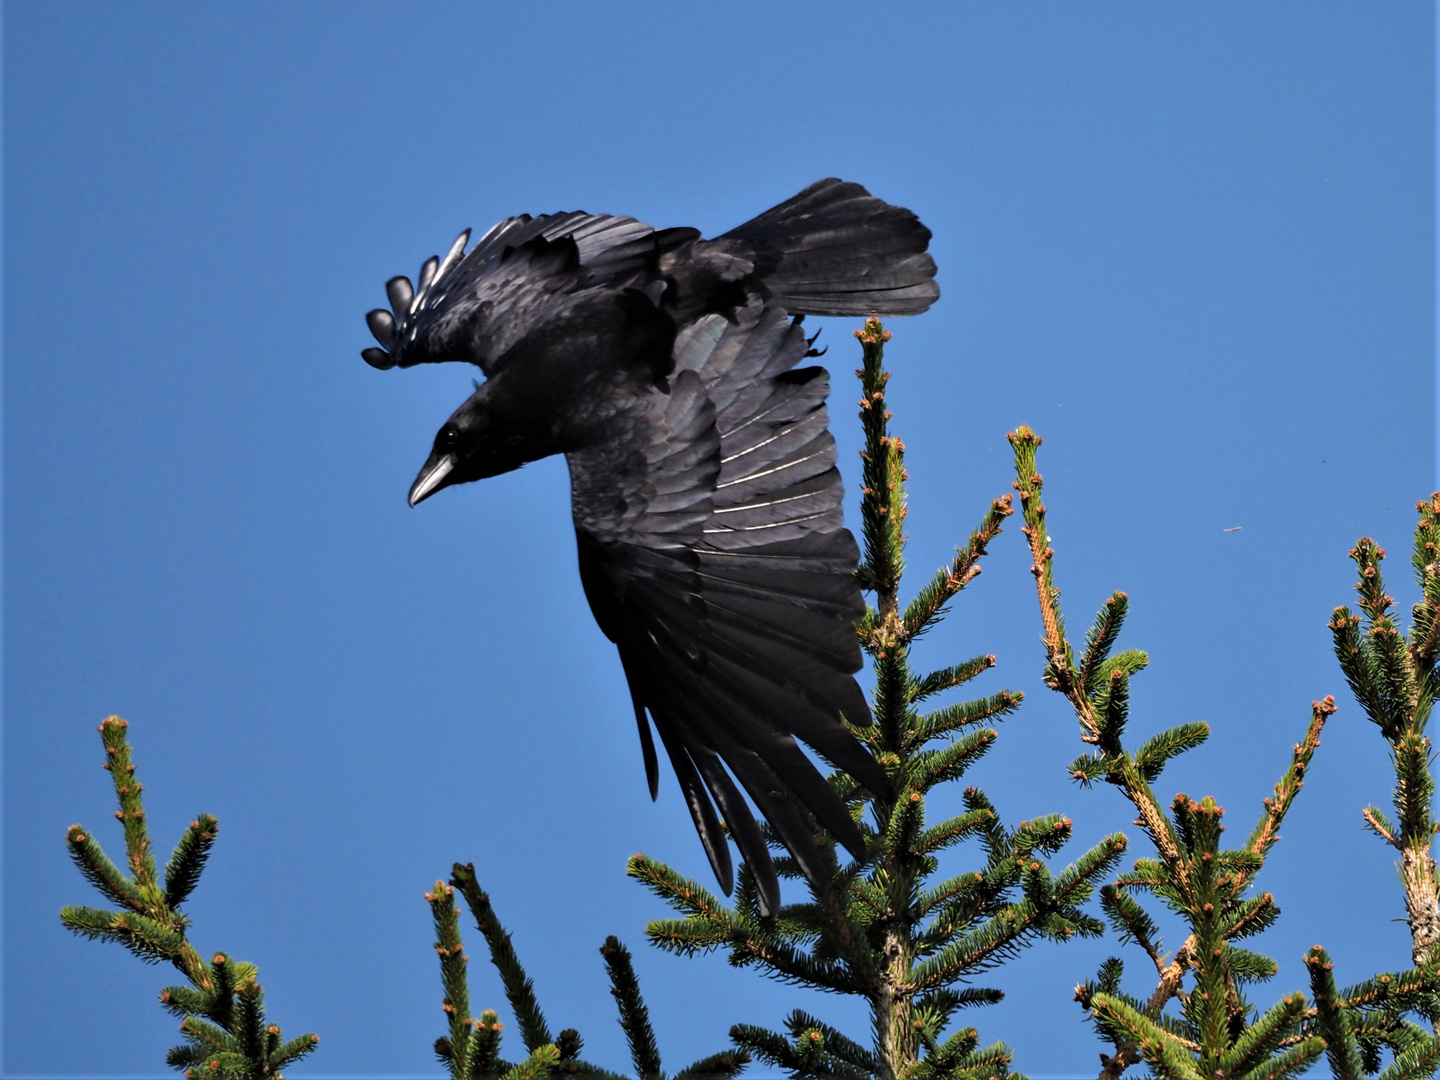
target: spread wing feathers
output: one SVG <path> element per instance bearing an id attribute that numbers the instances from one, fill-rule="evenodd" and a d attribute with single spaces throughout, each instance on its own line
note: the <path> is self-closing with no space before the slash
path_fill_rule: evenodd
<path id="1" fill-rule="evenodd" d="M 591 289 L 624 286 L 655 267 L 664 254 L 699 237 L 696 229 L 657 230 L 632 218 L 571 212 L 533 218 L 526 214 L 497 223 L 465 254 L 468 230 L 459 236 L 444 259 L 433 257 L 422 266 L 418 288 L 401 276 L 386 284 L 392 310 L 376 309 L 366 319 L 381 348 L 364 349 L 362 356 L 375 368 L 408 367 L 419 363 L 461 360 L 474 363 L 489 375 L 502 365 L 506 352 L 529 332 L 560 316 Z"/>
<path id="2" fill-rule="evenodd" d="M 853 573 L 859 555 L 854 539 L 841 525 L 841 489 L 824 403 L 829 383 L 822 368 L 791 370 L 806 352 L 805 337 L 784 313 L 756 302 L 735 313 L 734 322 L 716 315 L 681 334 L 668 394 L 657 390 L 637 403 L 624 438 L 569 455 L 582 581 L 600 627 L 619 648 L 632 695 L 653 795 L 659 772 L 646 712 L 662 738 L 714 871 L 728 893 L 734 877 L 716 807 L 756 877 L 763 908 L 774 911 L 779 892 L 767 849 L 741 788 L 813 881 L 823 880 L 825 869 L 804 811 L 859 856 L 864 841 L 848 810 L 796 742 L 798 738 L 876 791 L 889 790 L 884 772 L 839 720 L 869 723 L 869 710 L 853 676 L 862 663 L 853 625 L 865 609 Z"/>
<path id="3" fill-rule="evenodd" d="M 809 718 L 817 706 L 824 713 L 819 722 L 795 733 L 874 790 L 886 789 L 884 773 L 847 733 L 829 719 L 837 707 L 852 724 L 868 725 L 870 712 L 853 675 L 863 662 L 853 624 L 864 615 L 864 603 L 853 573 L 860 555 L 852 535 L 843 528 L 842 488 L 825 403 L 830 384 L 824 368 L 793 369 L 809 348 L 802 329 L 782 312 L 755 303 L 738 313 L 734 324 L 712 315 L 722 328 L 705 356 L 697 346 L 686 359 L 699 367 L 715 409 L 721 460 L 712 502 L 713 510 L 697 549 L 714 619 L 724 619 L 748 643 L 758 635 L 768 638 L 761 652 L 794 677 L 777 681 L 798 691 L 812 706 L 796 712 L 796 719 Z"/>
<path id="4" fill-rule="evenodd" d="M 792 312 L 820 315 L 910 315 L 925 311 L 939 296 L 934 260 L 925 251 L 932 234 L 909 210 L 883 203 L 860 185 L 830 178 L 815 183 L 787 201 L 716 239 L 720 242 L 741 241 L 754 248 L 760 266 L 773 265 L 764 280 L 774 303 Z"/>

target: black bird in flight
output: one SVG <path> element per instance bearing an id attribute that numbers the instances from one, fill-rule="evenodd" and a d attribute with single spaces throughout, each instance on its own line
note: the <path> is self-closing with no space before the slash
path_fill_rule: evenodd
<path id="1" fill-rule="evenodd" d="M 865 844 L 845 805 L 796 743 L 797 738 L 878 795 L 891 790 L 885 772 L 843 725 L 873 722 L 854 674 L 862 664 L 854 625 L 866 610 L 856 578 L 858 544 L 842 524 L 842 485 L 825 406 L 829 379 L 823 367 L 795 365 L 814 353 L 800 326 L 802 316 L 898 316 L 924 312 L 939 296 L 927 230 L 911 212 L 874 198 L 862 186 L 828 178 L 714 240 L 690 228 L 655 229 L 631 218 L 575 212 L 502 220 L 466 254 L 469 230 L 422 268 L 417 286 L 400 276 L 386 283 L 391 309 L 370 311 L 366 321 L 381 347 L 364 349 L 363 359 L 380 369 L 451 360 L 476 364 L 487 377 L 441 428 L 408 497 L 412 506 L 447 486 L 494 476 L 559 452 L 568 459 L 582 585 L 600 629 L 617 646 L 630 689 L 652 798 L 658 786 L 658 765 L 647 712 L 669 756 L 712 868 L 727 895 L 734 878 L 722 817 L 754 877 L 762 914 L 779 909 L 776 871 L 742 788 L 812 883 L 827 877 L 809 816 L 860 858 Z"/>

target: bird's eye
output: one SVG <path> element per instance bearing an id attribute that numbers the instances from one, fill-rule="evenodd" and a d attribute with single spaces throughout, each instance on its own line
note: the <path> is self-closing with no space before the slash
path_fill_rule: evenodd
<path id="1" fill-rule="evenodd" d="M 437 450 L 448 452 L 458 444 L 460 435 L 458 428 L 446 424 L 437 435 L 435 445 Z"/>

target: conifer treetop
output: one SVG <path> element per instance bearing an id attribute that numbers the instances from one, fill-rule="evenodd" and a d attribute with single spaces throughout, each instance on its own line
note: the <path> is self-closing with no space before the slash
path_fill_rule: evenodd
<path id="1" fill-rule="evenodd" d="M 1155 852 L 1101 890 L 1101 904 L 1119 939 L 1140 946 L 1157 972 L 1155 990 L 1143 1001 L 1122 991 L 1123 962 L 1112 956 L 1074 995 L 1114 1054 L 1102 1054 L 1101 1080 L 1114 1080 L 1142 1060 L 1156 1077 L 1185 1080 L 1298 1076 L 1325 1054 L 1336 1077 L 1353 1078 L 1380 1072 L 1382 1047 L 1395 1056 L 1385 1080 L 1431 1075 L 1440 1056 L 1440 1042 L 1403 1017 L 1406 1009 L 1436 1019 L 1435 971 L 1423 970 L 1381 975 L 1344 990 L 1337 989 L 1328 955 L 1318 945 L 1305 956 L 1314 1003 L 1294 992 L 1261 1013 L 1245 997 L 1245 986 L 1274 977 L 1279 969 L 1272 959 L 1237 944 L 1271 926 L 1280 913 L 1272 893 L 1255 891 L 1256 880 L 1303 783 L 1326 722 L 1337 711 L 1333 696 L 1312 702 L 1309 725 L 1242 847 L 1222 847 L 1224 810 L 1208 796 L 1198 801 L 1182 793 L 1164 807 L 1152 788 L 1169 759 L 1201 744 L 1210 735 L 1207 724 L 1192 722 L 1161 732 L 1130 752 L 1123 741 L 1129 714 L 1129 680 L 1149 662 L 1142 651 L 1113 652 L 1130 603 L 1124 592 L 1114 592 L 1095 618 L 1078 662 L 1065 630 L 1035 455 L 1043 440 L 1023 425 L 1009 436 L 1039 604 L 1046 661 L 1045 682 L 1069 701 L 1079 723 L 1081 742 L 1095 748 L 1070 764 L 1071 775 L 1085 787 L 1102 780 L 1124 793 Z M 1341 659 L 1363 703 L 1368 695 L 1378 724 L 1399 741 L 1414 733 L 1413 714 L 1399 711 L 1422 700 L 1413 662 L 1426 648 L 1429 609 L 1417 617 L 1421 642 L 1408 653 L 1384 613 L 1393 600 L 1382 593 L 1374 547 L 1363 540 L 1354 553 L 1361 568 L 1362 605 L 1378 629 L 1368 653 L 1357 632 L 1359 620 L 1341 608 L 1332 622 Z M 1187 935 L 1172 955 L 1165 955 L 1158 925 L 1134 895 L 1148 892 L 1180 919 Z M 1433 567 L 1433 551 L 1416 542 L 1426 567 Z M 1422 568 L 1432 581 L 1440 602 L 1440 578 Z M 1427 824 L 1429 792 L 1423 794 Z M 1165 1009 L 1178 1003 L 1179 1016 Z"/>
<path id="2" fill-rule="evenodd" d="M 146 963 L 170 963 L 188 979 L 190 986 L 169 986 L 160 992 L 160 1004 L 182 1020 L 180 1029 L 187 1042 L 168 1051 L 166 1062 L 192 1078 L 208 1077 L 220 1080 L 283 1080 L 280 1069 L 314 1051 L 320 1038 L 308 1033 L 286 1041 L 279 1027 L 267 1021 L 257 967 L 218 952 L 207 962 L 187 939 L 190 919 L 179 910 L 197 885 L 219 830 L 212 815 L 199 814 L 186 829 L 166 864 L 163 880 L 158 876 L 139 781 L 128 743 L 126 721 L 113 715 L 98 726 L 107 759 L 101 766 L 111 773 L 119 808 L 114 814 L 123 826 L 128 874 L 113 863 L 89 830 L 78 824 L 67 829 L 66 844 L 77 869 L 119 910 L 66 906 L 60 913 L 62 924 L 81 937 L 118 942 Z"/>
<path id="3" fill-rule="evenodd" d="M 946 615 L 949 605 L 979 574 L 981 561 L 1012 510 L 1009 496 L 993 500 L 967 542 L 902 606 L 901 589 L 905 567 L 906 473 L 904 442 L 891 431 L 883 348 L 892 336 L 873 318 L 856 335 L 862 349 L 860 416 L 863 429 L 861 526 L 863 558 L 856 575 L 875 600 L 856 629 L 874 670 L 873 726 L 850 728 L 885 768 L 894 793 L 877 797 L 838 771 L 828 779 L 848 805 L 866 840 L 866 857 L 840 863 L 837 845 L 817 827 L 816 840 L 828 860 L 829 880 L 804 902 L 785 905 L 772 917 L 761 917 L 748 867 L 742 867 L 733 908 L 684 875 L 642 855 L 630 859 L 630 873 L 668 903 L 680 917 L 653 921 L 646 929 L 652 944 L 683 956 L 725 949 L 733 965 L 750 967 L 784 982 L 862 997 L 870 1007 L 871 1031 L 862 1039 L 845 1034 L 802 1009 L 788 1015 L 782 1032 L 743 1022 L 731 1028 L 732 1039 L 761 1060 L 796 1077 L 892 1080 L 1011 1077 L 1014 1051 L 1000 1043 L 982 1046 L 975 1026 L 953 1024 L 960 1010 L 1000 1001 L 1000 991 L 972 984 L 982 972 L 1010 961 L 1033 942 L 1098 935 L 1104 924 L 1081 910 L 1101 878 L 1117 864 L 1127 841 L 1119 835 L 1104 838 L 1070 865 L 1053 872 L 1048 863 L 1072 837 L 1073 822 L 1061 814 L 1038 815 L 1009 828 L 983 789 L 958 783 L 998 740 L 997 722 L 1018 709 L 1024 695 L 1005 689 L 977 699 L 931 705 L 931 700 L 982 676 L 997 664 L 993 654 L 969 658 L 927 673 L 911 668 L 911 646 Z M 943 853 L 969 841 L 979 846 L 980 864 L 943 879 L 938 874 Z M 804 880 L 791 859 L 775 860 L 782 879 Z M 936 823 L 926 816 L 931 796 L 952 813 Z"/>

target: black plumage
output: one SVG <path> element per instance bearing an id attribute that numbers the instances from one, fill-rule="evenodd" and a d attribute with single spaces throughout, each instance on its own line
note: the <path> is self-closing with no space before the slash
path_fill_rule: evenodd
<path id="1" fill-rule="evenodd" d="M 865 608 L 855 577 L 858 547 L 842 523 L 842 488 L 825 407 L 829 378 L 822 367 L 796 367 L 812 351 L 800 325 L 802 315 L 907 315 L 924 311 L 938 296 L 927 230 L 910 211 L 885 204 L 857 185 L 829 178 L 712 241 L 687 228 L 656 230 L 631 218 L 577 213 L 507 219 L 490 230 L 467 255 L 464 232 L 445 257 L 427 260 L 416 286 L 399 277 L 386 284 L 392 310 L 373 310 L 366 319 L 380 346 L 362 353 L 378 369 L 457 359 L 478 365 L 487 377 L 441 429 L 409 496 L 412 506 L 445 486 L 502 473 L 554 453 L 568 457 L 582 583 L 597 623 L 617 648 L 629 683 L 652 797 L 658 788 L 658 763 L 647 714 L 668 754 L 716 876 L 727 893 L 734 877 L 722 817 L 754 875 L 762 912 L 778 907 L 778 883 L 746 794 L 813 882 L 826 874 L 814 840 L 814 821 L 859 856 L 864 842 L 846 807 L 795 742 L 799 739 L 877 794 L 890 789 L 883 770 L 841 723 L 869 724 L 869 709 L 853 675 L 862 664 L 854 627 Z"/>

